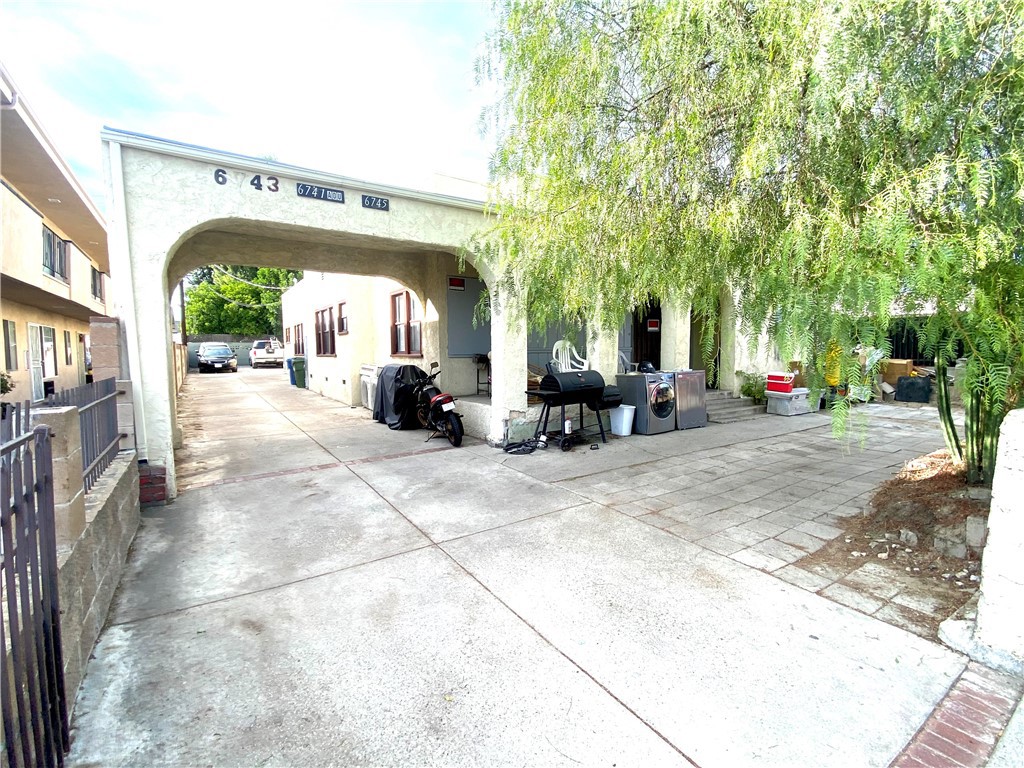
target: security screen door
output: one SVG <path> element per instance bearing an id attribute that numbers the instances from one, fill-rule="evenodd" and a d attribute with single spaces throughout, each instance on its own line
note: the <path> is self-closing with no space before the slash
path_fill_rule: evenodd
<path id="1" fill-rule="evenodd" d="M 30 373 L 31 391 L 32 402 L 38 402 L 44 398 L 43 373 L 43 355 L 42 326 L 36 324 L 28 323 L 28 368 Z"/>

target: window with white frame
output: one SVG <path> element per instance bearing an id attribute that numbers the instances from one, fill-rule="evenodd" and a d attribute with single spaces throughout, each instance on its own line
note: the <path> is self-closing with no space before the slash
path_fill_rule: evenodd
<path id="1" fill-rule="evenodd" d="M 17 346 L 16 325 L 15 321 L 9 320 L 3 320 L 4 354 L 5 370 L 12 371 L 18 369 L 18 355 Z"/>

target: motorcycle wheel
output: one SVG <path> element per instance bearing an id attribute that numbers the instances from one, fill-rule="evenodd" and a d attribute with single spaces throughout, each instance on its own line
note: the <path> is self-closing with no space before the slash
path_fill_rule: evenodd
<path id="1" fill-rule="evenodd" d="M 417 407 L 416 413 L 418 422 L 422 428 L 430 428 L 428 416 L 426 409 L 422 407 Z"/>
<path id="2" fill-rule="evenodd" d="M 453 447 L 459 447 L 462 443 L 464 431 L 460 416 L 455 413 L 448 413 L 443 423 L 443 430 L 448 440 Z"/>

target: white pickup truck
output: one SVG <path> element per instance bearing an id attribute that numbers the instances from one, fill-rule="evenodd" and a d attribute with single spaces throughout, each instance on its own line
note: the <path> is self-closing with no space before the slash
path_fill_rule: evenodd
<path id="1" fill-rule="evenodd" d="M 249 353 L 249 360 L 251 368 L 256 368 L 262 365 L 270 365 L 278 367 L 283 367 L 284 363 L 284 349 L 280 342 L 275 339 L 262 339 L 254 341 Z"/>

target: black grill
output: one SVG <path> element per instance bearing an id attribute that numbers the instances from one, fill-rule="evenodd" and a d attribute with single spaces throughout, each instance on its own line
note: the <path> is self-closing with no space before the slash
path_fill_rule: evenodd
<path id="1" fill-rule="evenodd" d="M 598 371 L 587 370 L 556 373 L 550 373 L 541 379 L 538 389 L 527 393 L 542 398 L 543 406 L 534 435 L 535 441 L 547 433 L 548 423 L 552 407 L 560 407 L 562 425 L 566 423 L 566 405 L 579 405 L 579 418 L 576 431 L 571 434 L 561 430 L 557 436 L 559 446 L 564 450 L 570 450 L 574 441 L 578 441 L 583 435 L 584 405 L 594 412 L 618 407 L 622 401 L 621 391 L 615 386 L 605 386 L 603 377 Z M 602 441 L 606 442 L 605 431 L 598 412 L 597 425 Z"/>
<path id="2" fill-rule="evenodd" d="M 599 372 L 589 370 L 558 373 L 550 373 L 543 377 L 539 385 L 539 389 L 531 393 L 541 397 L 546 404 L 554 406 L 597 403 L 601 400 L 605 387 L 603 378 Z"/>

